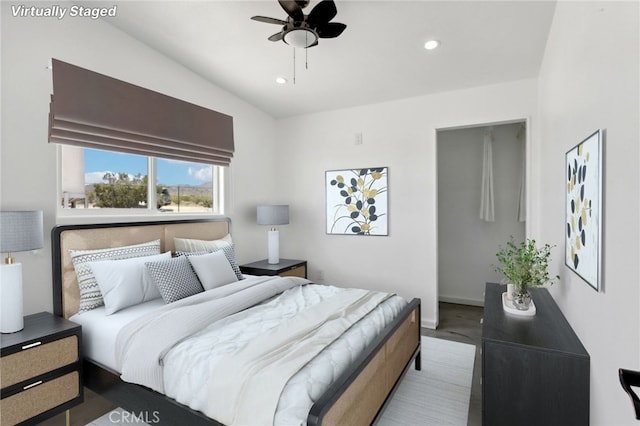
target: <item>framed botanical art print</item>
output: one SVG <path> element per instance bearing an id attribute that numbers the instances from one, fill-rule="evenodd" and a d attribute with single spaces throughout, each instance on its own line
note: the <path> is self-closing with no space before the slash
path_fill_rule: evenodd
<path id="1" fill-rule="evenodd" d="M 566 205 L 565 256 L 565 264 L 598 292 L 601 288 L 602 188 L 602 130 L 597 130 L 588 137 L 566 153 L 565 180 Z"/>
<path id="2" fill-rule="evenodd" d="M 326 202 L 326 234 L 355 235 L 388 235 L 388 167 L 383 167 L 370 168 L 325 171 Z"/>

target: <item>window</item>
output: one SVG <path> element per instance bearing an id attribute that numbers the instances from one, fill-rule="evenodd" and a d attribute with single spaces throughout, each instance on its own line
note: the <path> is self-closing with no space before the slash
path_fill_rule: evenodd
<path id="1" fill-rule="evenodd" d="M 73 209 L 82 209 L 94 211 L 107 211 L 112 214 L 117 211 L 127 214 L 184 213 L 204 214 L 222 213 L 220 208 L 221 182 L 220 175 L 222 167 L 205 164 L 164 159 L 64 145 L 60 147 L 61 151 L 61 207 L 66 211 Z"/>

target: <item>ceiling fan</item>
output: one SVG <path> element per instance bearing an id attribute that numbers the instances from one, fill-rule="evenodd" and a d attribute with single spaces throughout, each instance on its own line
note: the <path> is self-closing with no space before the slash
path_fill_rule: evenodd
<path id="1" fill-rule="evenodd" d="M 322 0 L 314 7 L 308 15 L 304 14 L 303 9 L 309 4 L 309 0 L 277 0 L 280 5 L 289 16 L 285 20 L 261 16 L 254 16 L 250 19 L 261 22 L 273 24 L 282 25 L 282 30 L 272 35 L 268 39 L 275 42 L 281 40 L 290 45 L 297 48 L 306 48 L 316 46 L 319 38 L 334 38 L 340 35 L 346 28 L 345 24 L 334 22 L 330 22 L 337 14 L 337 9 L 333 0 Z"/>

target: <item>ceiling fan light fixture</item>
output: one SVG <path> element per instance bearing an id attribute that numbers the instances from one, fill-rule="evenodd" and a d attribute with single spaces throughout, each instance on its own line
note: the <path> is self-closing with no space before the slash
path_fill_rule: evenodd
<path id="1" fill-rule="evenodd" d="M 288 44 L 296 48 L 306 48 L 316 43 L 318 39 L 318 35 L 312 30 L 308 28 L 294 28 L 284 33 L 283 37 L 283 41 Z"/>

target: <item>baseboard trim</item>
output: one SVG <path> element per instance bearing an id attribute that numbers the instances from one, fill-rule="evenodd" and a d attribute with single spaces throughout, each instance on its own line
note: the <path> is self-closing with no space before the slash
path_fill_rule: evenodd
<path id="1" fill-rule="evenodd" d="M 439 301 L 441 302 L 457 304 L 476 306 L 483 307 L 484 305 L 484 300 L 480 300 L 464 298 L 452 296 L 447 296 L 439 295 Z"/>
<path id="2" fill-rule="evenodd" d="M 438 321 L 433 319 L 428 319 L 422 318 L 421 321 L 421 327 L 424 328 L 433 329 L 433 330 L 437 329 Z"/>

